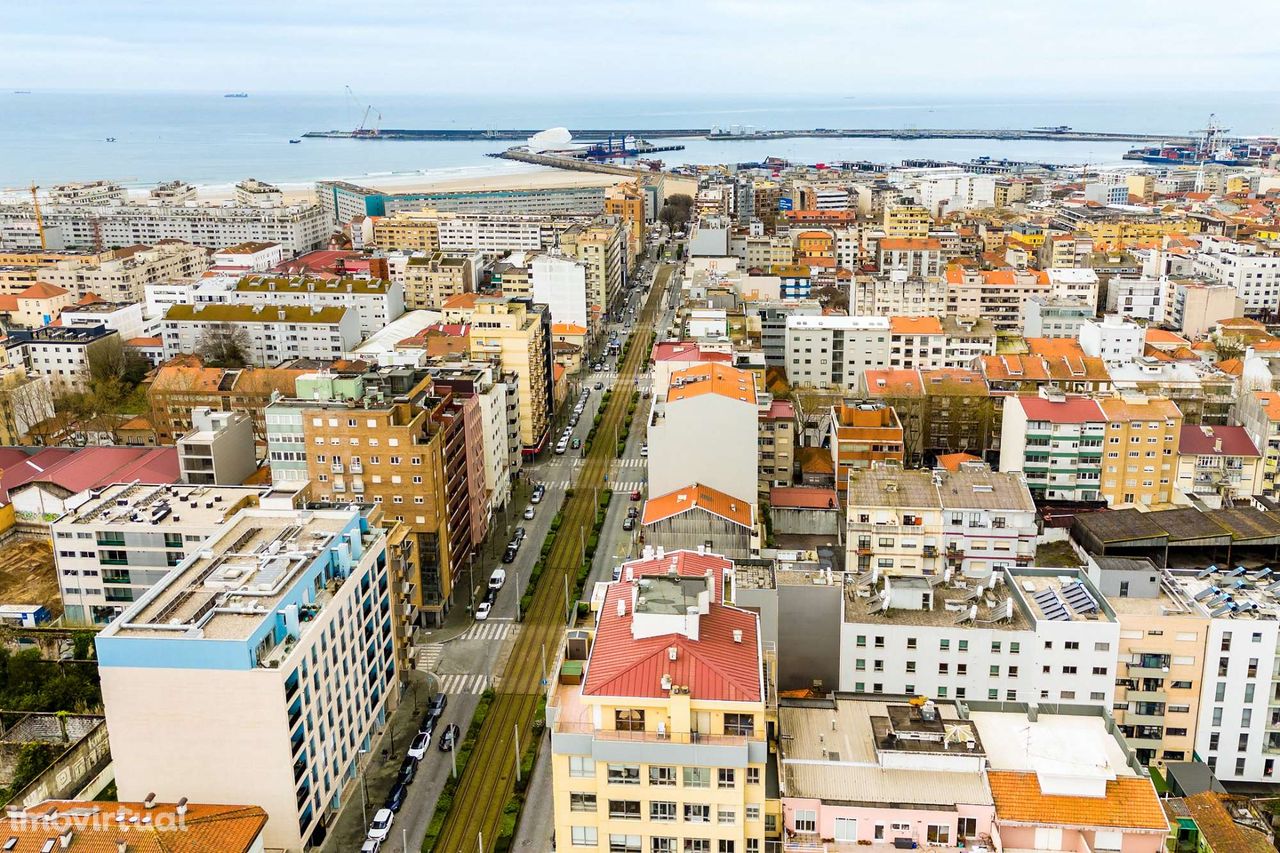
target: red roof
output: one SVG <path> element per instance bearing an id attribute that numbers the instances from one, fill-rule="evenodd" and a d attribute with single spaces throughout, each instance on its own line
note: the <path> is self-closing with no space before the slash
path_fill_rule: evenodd
<path id="1" fill-rule="evenodd" d="M 20 448 L 0 448 L 0 501 L 8 503 L 9 497 L 9 490 L 17 487 L 40 475 L 44 471 L 77 451 L 70 448 L 54 447 L 44 448 L 31 455 Z"/>
<path id="2" fill-rule="evenodd" d="M 1028 420 L 1058 423 L 1076 423 L 1101 422 L 1105 421 L 1105 416 L 1095 400 L 1085 397 L 1067 397 L 1063 400 L 1056 401 L 1037 396 L 1020 396 L 1019 399 Z"/>
<path id="3" fill-rule="evenodd" d="M 635 581 L 621 581 L 610 585 L 600 614 L 582 693 L 586 695 L 655 698 L 665 698 L 670 692 L 663 688 L 663 676 L 669 676 L 671 684 L 687 688 L 693 700 L 757 702 L 762 700 L 760 651 L 757 614 L 712 601 L 707 612 L 698 616 L 698 640 L 676 632 L 636 638 L 633 634 Z M 723 587 L 722 574 L 732 563 L 717 556 L 681 551 L 660 560 L 640 561 L 628 564 L 632 577 L 663 575 L 674 565 L 678 574 L 687 577 L 703 576 L 710 569 L 718 591 Z M 741 631 L 742 642 L 734 642 L 734 631 Z M 619 602 L 625 602 L 624 615 L 618 615 Z M 671 660 L 669 650 L 676 648 L 675 660 Z"/>
<path id="4" fill-rule="evenodd" d="M 1259 452 L 1243 426 L 1182 425 L 1178 449 L 1180 454 L 1211 456 L 1260 456 Z"/>
<path id="5" fill-rule="evenodd" d="M 87 489 L 118 482 L 138 481 L 147 484 L 163 484 L 180 482 L 180 474 L 176 447 L 142 447 L 108 446 L 84 448 L 74 452 L 65 448 L 48 448 L 53 451 L 64 451 L 65 455 L 52 461 L 41 452 L 24 463 L 30 467 L 38 466 L 42 469 L 16 483 L 8 483 L 7 471 L 3 481 L 6 491 L 34 482 L 51 484 L 73 494 Z"/>
<path id="6" fill-rule="evenodd" d="M 770 508 L 809 509 L 834 509 L 839 507 L 838 494 L 832 489 L 809 487 L 772 487 L 769 493 L 769 502 Z"/>
<path id="7" fill-rule="evenodd" d="M 761 415 L 762 418 L 770 420 L 794 420 L 796 416 L 794 405 L 790 401 L 774 399 L 771 403 L 767 412 Z"/>
<path id="8" fill-rule="evenodd" d="M 652 356 L 653 361 L 721 362 L 727 363 L 732 361 L 732 357 L 729 353 L 706 350 L 702 350 L 696 342 L 688 341 L 667 341 L 654 344 Z"/>

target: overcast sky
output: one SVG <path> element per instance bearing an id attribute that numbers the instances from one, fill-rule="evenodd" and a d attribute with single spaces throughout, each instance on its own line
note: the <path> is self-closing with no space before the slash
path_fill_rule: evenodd
<path id="1" fill-rule="evenodd" d="M 1057 0 L 606 0 L 387 0 L 4 0 L 0 39 L 0 88 L 332 91 L 348 83 L 360 91 L 481 94 L 740 93 L 819 95 L 830 93 L 976 94 L 1129 93 L 1149 91 L 1275 90 L 1280 66 L 1280 3 L 1271 0 L 1229 8 L 1192 0 Z"/>

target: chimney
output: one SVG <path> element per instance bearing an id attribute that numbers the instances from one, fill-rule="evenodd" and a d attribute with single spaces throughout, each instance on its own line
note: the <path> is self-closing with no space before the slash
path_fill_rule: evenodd
<path id="1" fill-rule="evenodd" d="M 128 853 L 128 842 L 124 840 L 118 840 L 116 848 L 118 853 Z"/>
<path id="2" fill-rule="evenodd" d="M 156 799 L 156 794 L 153 792 L 147 794 L 147 795 L 143 802 L 144 808 L 148 810 L 154 808 Z"/>
<path id="3" fill-rule="evenodd" d="M 68 829 L 59 836 L 59 843 L 60 849 L 68 849 L 70 846 L 74 836 L 73 830 Z"/>
<path id="4" fill-rule="evenodd" d="M 686 609 L 686 626 L 685 635 L 692 641 L 697 642 L 700 637 L 700 612 L 698 606 L 691 606 Z"/>
<path id="5" fill-rule="evenodd" d="M 1214 447 L 1214 452 L 1220 454 L 1222 451 L 1222 442 L 1221 438 L 1215 438 Z"/>
<path id="6" fill-rule="evenodd" d="M 740 629 L 734 629 L 732 632 L 733 642 L 740 645 L 743 641 L 743 631 Z"/>
<path id="7" fill-rule="evenodd" d="M 183 816 L 187 813 L 188 807 L 188 798 L 184 796 L 177 802 L 175 811 L 178 816 Z"/>

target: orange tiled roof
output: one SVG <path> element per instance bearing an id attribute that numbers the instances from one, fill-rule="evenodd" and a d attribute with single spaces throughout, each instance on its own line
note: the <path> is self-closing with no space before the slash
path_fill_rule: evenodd
<path id="1" fill-rule="evenodd" d="M 1268 419 L 1272 421 L 1280 422 L 1280 392 L 1264 391 L 1254 391 L 1254 396 L 1260 402 L 1265 413 Z"/>
<path id="2" fill-rule="evenodd" d="M 802 472 L 808 474 L 834 474 L 834 462 L 829 449 L 818 447 L 799 447 L 794 450 Z"/>
<path id="3" fill-rule="evenodd" d="M 1243 360 L 1234 358 L 1220 361 L 1216 364 L 1217 369 L 1223 373 L 1233 376 L 1241 376 L 1243 371 Z"/>
<path id="4" fill-rule="evenodd" d="M 937 464 L 949 471 L 954 472 L 958 471 L 962 464 L 973 462 L 982 462 L 982 458 L 966 453 L 952 453 L 939 455 L 936 460 Z"/>
<path id="5" fill-rule="evenodd" d="M 586 327 L 573 323 L 552 323 L 552 332 L 556 335 L 584 335 L 587 331 Z"/>
<path id="6" fill-rule="evenodd" d="M 1174 332 L 1157 328 L 1148 328 L 1145 332 L 1145 339 L 1148 344 L 1153 344 L 1157 345 L 1161 344 L 1181 346 L 1189 343 L 1186 338 Z"/>
<path id="7" fill-rule="evenodd" d="M 719 363 L 701 363 L 672 373 L 667 399 L 669 403 L 689 399 L 707 394 L 714 394 L 756 405 L 754 378 L 749 372 Z"/>
<path id="8" fill-rule="evenodd" d="M 162 337 L 135 337 L 127 340 L 124 345 L 138 347 L 157 347 L 162 346 L 163 342 Z"/>
<path id="9" fill-rule="evenodd" d="M 987 774 L 994 801 L 998 820 L 1047 826 L 1114 827 L 1123 829 L 1168 831 L 1168 823 L 1151 781 L 1142 777 L 1119 777 L 1106 783 L 1106 795 L 1102 797 L 1047 795 L 1042 793 L 1035 772 L 992 771 Z"/>
<path id="10" fill-rule="evenodd" d="M 255 848 L 267 821 L 267 813 L 259 806 L 187 804 L 185 815 L 178 819 L 175 804 L 156 804 L 149 810 L 140 803 L 126 803 L 49 800 L 11 817 L 0 818 L 0 837 L 17 839 L 13 847 L 5 848 L 13 853 L 36 853 L 61 830 L 72 829 L 72 840 L 68 849 L 74 853 L 116 853 L 120 840 L 127 840 L 129 853 L 202 853 L 207 850 L 222 853 L 244 853 Z M 46 823 L 42 817 L 53 808 L 62 813 Z M 85 810 L 98 808 L 98 821 Z M 149 826 L 140 822 L 143 816 L 152 820 Z M 115 816 L 125 815 L 125 821 L 116 823 Z"/>
<path id="11" fill-rule="evenodd" d="M 747 501 L 701 484 L 694 484 L 663 495 L 650 498 L 645 504 L 641 523 L 647 525 L 683 513 L 695 508 L 703 510 L 745 527 L 752 526 L 751 504 Z"/>
<path id="12" fill-rule="evenodd" d="M 69 291 L 59 286 L 44 282 L 37 281 L 16 295 L 21 299 L 46 299 L 66 295 Z"/>
<path id="13" fill-rule="evenodd" d="M 442 308 L 448 310 L 452 310 L 471 309 L 475 307 L 479 295 L 475 293 L 467 292 L 465 293 L 460 293 L 450 297 L 443 303 Z"/>
<path id="14" fill-rule="evenodd" d="M 919 370 L 893 369 L 864 371 L 864 380 L 869 396 L 921 396 L 923 392 L 922 378 Z"/>
<path id="15" fill-rule="evenodd" d="M 916 317 L 893 316 L 889 317 L 891 333 L 901 335 L 914 335 L 935 334 L 940 335 L 944 333 L 941 321 L 938 317 Z"/>
<path id="16" fill-rule="evenodd" d="M 151 389 L 177 393 L 216 392 L 224 372 L 221 368 L 211 368 L 165 365 L 160 367 L 151 385 Z"/>
<path id="17" fill-rule="evenodd" d="M 1086 355 L 1077 339 L 1071 338 L 1025 338 L 1030 354 L 1048 357 L 1059 357 L 1082 358 Z"/>
<path id="18" fill-rule="evenodd" d="M 1209 848 L 1216 853 L 1274 853 L 1275 849 L 1264 834 L 1256 829 L 1237 823 L 1225 802 L 1232 799 L 1231 795 L 1212 791 L 1205 791 L 1185 798 L 1183 802 Z"/>
<path id="19" fill-rule="evenodd" d="M 884 238 L 879 243 L 880 249 L 888 251 L 916 251 L 941 250 L 941 241 L 934 238 Z"/>

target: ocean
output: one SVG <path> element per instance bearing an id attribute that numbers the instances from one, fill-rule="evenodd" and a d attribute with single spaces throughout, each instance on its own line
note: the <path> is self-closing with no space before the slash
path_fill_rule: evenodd
<path id="1" fill-rule="evenodd" d="M 288 144 L 308 130 L 354 129 L 369 102 L 384 128 L 637 127 L 669 128 L 750 126 L 760 130 L 799 128 L 1020 128 L 1067 125 L 1077 129 L 1182 134 L 1205 125 L 1211 112 L 1237 134 L 1280 134 L 1280 94 L 1225 94 L 1188 96 L 1043 98 L 899 98 L 853 94 L 816 98 L 693 97 L 504 99 L 417 95 L 366 95 L 359 104 L 345 95 L 249 93 L 249 98 L 224 98 L 222 93 L 95 93 L 34 90 L 31 94 L 0 92 L 0 106 L 8 120 L 0 126 L 0 188 L 106 178 L 137 188 L 177 178 L 202 186 L 225 186 L 249 176 L 294 187 L 329 177 L 372 182 L 389 177 L 455 178 L 536 169 L 486 157 L 511 143 L 310 139 Z M 982 155 L 1050 163 L 1118 165 L 1128 143 L 968 140 L 806 139 L 731 141 L 690 140 L 683 151 L 658 154 L 668 165 L 755 161 L 774 156 L 807 163 L 841 160 L 897 161 L 906 158 L 965 160 Z"/>

